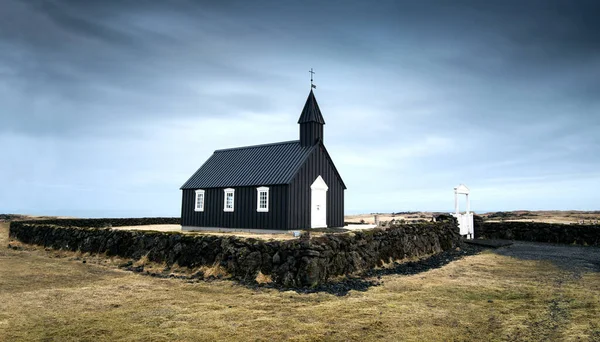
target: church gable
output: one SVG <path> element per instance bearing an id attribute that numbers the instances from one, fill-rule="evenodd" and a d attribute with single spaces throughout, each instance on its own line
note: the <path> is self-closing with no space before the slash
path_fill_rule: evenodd
<path id="1" fill-rule="evenodd" d="M 345 184 L 326 148 L 323 143 L 318 143 L 306 158 L 302 165 L 298 169 L 293 176 L 290 182 L 295 182 L 299 178 L 303 177 L 303 173 L 306 172 L 306 169 L 311 169 L 310 174 L 312 175 L 329 174 L 328 178 L 337 181 L 343 189 L 347 189 Z"/>

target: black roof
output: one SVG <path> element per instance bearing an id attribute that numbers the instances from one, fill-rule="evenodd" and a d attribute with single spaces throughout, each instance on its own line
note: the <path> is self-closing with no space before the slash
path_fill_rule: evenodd
<path id="1" fill-rule="evenodd" d="M 311 90 L 308 97 L 300 117 L 298 123 L 316 122 L 321 124 L 325 124 L 324 120 L 314 95 L 312 89 Z"/>
<path id="2" fill-rule="evenodd" d="M 227 149 L 217 150 L 212 155 L 180 189 L 187 189 L 212 188 L 268 185 L 289 184 L 307 157 L 319 144 L 304 147 L 297 141 L 292 141 Z"/>

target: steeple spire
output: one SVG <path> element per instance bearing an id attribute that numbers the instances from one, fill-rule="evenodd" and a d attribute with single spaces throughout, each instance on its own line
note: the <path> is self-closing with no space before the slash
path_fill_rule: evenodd
<path id="1" fill-rule="evenodd" d="M 305 104 L 298 122 L 300 125 L 300 142 L 302 146 L 312 146 L 318 141 L 323 139 L 323 126 L 325 122 L 322 115 L 313 92 L 311 89 Z"/>
<path id="2" fill-rule="evenodd" d="M 311 90 L 305 104 L 298 122 L 299 124 L 309 122 L 316 122 L 321 124 L 325 124 L 324 120 L 317 102 L 312 89 Z"/>

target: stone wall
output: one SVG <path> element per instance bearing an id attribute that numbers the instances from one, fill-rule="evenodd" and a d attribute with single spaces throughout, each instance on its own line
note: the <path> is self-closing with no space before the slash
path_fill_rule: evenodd
<path id="1" fill-rule="evenodd" d="M 374 229 L 350 233 L 330 234 L 311 238 L 282 241 L 268 241 L 232 236 L 115 230 L 103 228 L 86 228 L 71 226 L 58 226 L 52 221 L 11 222 L 10 237 L 25 243 L 65 250 L 98 253 L 136 259 L 147 256 L 150 261 L 186 267 L 211 266 L 219 263 L 236 279 L 248 282 L 254 281 L 259 271 L 266 275 L 270 275 L 276 283 L 289 287 L 317 286 L 333 276 L 344 275 L 374 267 L 390 261 L 422 256 L 441 252 L 456 247 L 460 242 L 457 226 L 451 222 L 400 225 L 384 229 Z"/>
<path id="2" fill-rule="evenodd" d="M 533 222 L 485 222 L 475 225 L 474 230 L 475 238 L 503 239 L 568 244 L 574 244 L 596 246 L 600 246 L 600 225 L 578 225 L 556 224 Z"/>

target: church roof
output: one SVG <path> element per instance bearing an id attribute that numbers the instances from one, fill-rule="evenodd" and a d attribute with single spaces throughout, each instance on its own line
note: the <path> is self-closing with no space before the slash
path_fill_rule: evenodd
<path id="1" fill-rule="evenodd" d="M 303 147 L 298 140 L 292 141 L 219 150 L 215 151 L 211 156 L 180 189 L 187 189 L 212 188 L 268 185 L 289 184 L 308 156 L 318 145 Z"/>
<path id="2" fill-rule="evenodd" d="M 303 123 L 312 122 L 316 122 L 321 124 L 325 124 L 324 120 L 318 105 L 313 92 L 311 88 L 311 90 L 305 104 L 298 122 L 299 124 Z"/>

